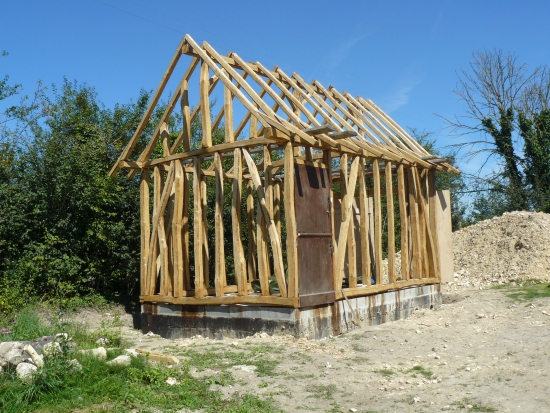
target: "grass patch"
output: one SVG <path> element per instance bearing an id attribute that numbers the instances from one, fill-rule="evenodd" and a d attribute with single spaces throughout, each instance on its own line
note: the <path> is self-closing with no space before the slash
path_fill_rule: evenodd
<path id="1" fill-rule="evenodd" d="M 367 352 L 368 350 L 366 348 L 355 343 L 353 343 L 352 346 L 353 350 L 357 352 Z"/>
<path id="2" fill-rule="evenodd" d="M 425 378 L 429 378 L 433 376 L 433 372 L 430 371 L 419 365 L 417 365 L 410 369 L 409 372 L 413 373 L 416 378 L 416 374 L 419 374 L 425 377 Z"/>
<path id="3" fill-rule="evenodd" d="M 544 283 L 539 280 L 524 280 L 526 281 L 518 282 L 515 286 L 508 284 L 494 286 L 493 289 L 506 290 L 506 295 L 514 301 L 525 302 L 540 298 L 550 298 L 550 283 Z"/>
<path id="4" fill-rule="evenodd" d="M 194 349 L 189 349 L 182 354 L 190 359 L 189 365 L 195 365 L 200 372 L 208 368 L 220 370 L 225 370 L 236 365 L 253 365 L 257 367 L 256 373 L 260 376 L 275 376 L 275 369 L 280 363 L 279 358 L 272 358 L 271 354 L 266 354 L 265 348 L 260 348 L 260 351 L 255 351 L 256 347 L 251 349 L 243 351 L 234 351 L 207 349 L 204 351 L 198 351 Z"/>
<path id="5" fill-rule="evenodd" d="M 454 401 L 451 405 L 456 407 L 460 409 L 468 409 L 468 411 L 473 412 L 495 412 L 498 410 L 496 409 L 491 407 L 478 404 L 472 402 L 468 399 L 463 399 L 463 400 L 455 402 Z"/>
<path id="6" fill-rule="evenodd" d="M 132 358 L 130 367 L 109 366 L 104 362 L 65 347 L 63 354 L 45 359 L 45 366 L 39 370 L 31 384 L 24 384 L 18 379 L 14 370 L 7 370 L 0 378 L 0 412 L 7 413 L 38 412 L 43 413 L 94 412 L 129 412 L 133 410 L 150 411 L 157 409 L 164 411 L 175 411 L 179 409 L 202 410 L 206 412 L 242 413 L 249 412 L 280 412 L 273 399 L 238 393 L 227 399 L 222 399 L 222 392 L 212 389 L 211 384 L 225 386 L 234 383 L 233 375 L 224 369 L 218 374 L 198 379 L 189 374 L 189 368 L 197 362 L 197 368 L 211 365 L 210 357 L 222 366 L 237 364 L 256 364 L 260 373 L 267 374 L 273 371 L 276 361 L 264 361 L 268 356 L 262 352 L 252 356 L 248 353 L 208 353 L 189 352 L 195 356 L 178 366 L 168 369 L 166 365 L 150 363 L 143 357 Z M 109 346 L 115 349 L 107 353 L 110 360 L 123 352 L 116 327 L 113 323 L 103 326 L 99 331 L 91 332 L 81 325 L 66 325 L 60 330 L 59 324 L 48 325 L 41 322 L 36 308 L 29 308 L 14 317 L 15 323 L 9 327 L 13 332 L 8 338 L 2 335 L 3 340 L 26 340 L 63 331 L 70 335 L 79 347 L 97 347 L 96 337 L 114 337 Z M 73 370 L 69 362 L 76 358 L 82 366 L 82 371 Z M 176 378 L 178 384 L 171 386 L 165 383 L 168 377 Z"/>
<path id="7" fill-rule="evenodd" d="M 394 374 L 395 374 L 392 370 L 386 369 L 382 369 L 380 370 L 376 370 L 375 372 L 380 374 L 384 376 L 390 376 Z"/>
<path id="8" fill-rule="evenodd" d="M 309 397 L 321 398 L 327 400 L 332 399 L 334 394 L 338 390 L 335 384 L 331 384 L 329 385 L 312 385 L 306 388 L 307 392 L 313 394 Z"/>

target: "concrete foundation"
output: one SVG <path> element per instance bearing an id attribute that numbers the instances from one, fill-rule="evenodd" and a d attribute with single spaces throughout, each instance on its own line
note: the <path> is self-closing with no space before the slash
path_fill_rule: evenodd
<path id="1" fill-rule="evenodd" d="M 188 338 L 197 335 L 216 339 L 229 338 L 242 338 L 260 332 L 271 334 L 288 334 L 298 337 L 306 337 L 316 339 L 342 334 L 357 328 L 352 321 L 354 316 L 345 300 L 330 304 L 297 309 L 282 307 L 239 305 L 207 306 L 189 306 L 162 304 L 142 304 L 141 325 L 144 333 L 151 331 L 166 338 Z M 409 288 L 362 297 L 349 298 L 349 302 L 361 319 L 361 326 L 374 325 L 406 318 L 417 309 L 429 309 L 440 305 L 442 299 L 439 284 Z"/>

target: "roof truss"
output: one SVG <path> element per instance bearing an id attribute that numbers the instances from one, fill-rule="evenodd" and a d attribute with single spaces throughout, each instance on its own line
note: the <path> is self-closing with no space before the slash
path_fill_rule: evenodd
<path id="1" fill-rule="evenodd" d="M 144 115 L 131 139 L 110 172 L 112 178 L 120 168 L 128 168 L 132 177 L 138 169 L 169 162 L 174 159 L 183 159 L 219 152 L 229 152 L 237 148 L 292 141 L 294 145 L 320 149 L 330 149 L 335 152 L 378 159 L 385 159 L 395 163 L 460 173 L 457 169 L 446 163 L 440 158 L 430 154 L 404 130 L 370 100 L 344 92 L 340 93 L 334 86 L 324 87 L 318 80 L 308 83 L 295 72 L 290 76 L 277 66 L 271 71 L 258 62 L 248 63 L 231 51 L 227 56 L 220 55 L 212 46 L 205 42 L 200 46 L 187 34 L 179 44 Z M 137 157 L 137 161 L 131 161 L 134 150 L 160 99 L 182 55 L 191 56 L 191 61 L 172 96 L 146 147 Z M 164 150 L 163 158 L 151 159 L 155 147 L 166 128 L 166 123 L 179 104 L 183 121 L 182 128 L 172 145 Z M 191 150 L 191 126 L 200 114 L 202 125 L 202 141 L 199 149 Z M 223 104 L 214 118 L 210 115 L 211 100 L 214 93 L 222 95 Z M 212 131 L 221 126 L 223 120 L 226 141 L 215 146 L 212 142 Z M 199 80 L 198 89 L 191 87 L 190 78 L 198 73 Z M 248 124 L 250 132 L 248 137 L 240 136 Z M 242 108 L 236 120 L 237 112 L 232 109 L 236 103 Z M 198 96 L 198 102 L 192 106 L 190 96 Z"/>

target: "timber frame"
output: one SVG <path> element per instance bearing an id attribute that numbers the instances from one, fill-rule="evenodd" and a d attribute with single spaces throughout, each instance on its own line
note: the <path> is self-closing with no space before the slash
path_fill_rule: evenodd
<path id="1" fill-rule="evenodd" d="M 420 285 L 440 283 L 440 271 L 434 203 L 436 171 L 460 172 L 443 159 L 430 154 L 404 130 L 370 100 L 339 91 L 333 85 L 326 88 L 317 81 L 308 83 L 296 73 L 288 75 L 278 67 L 268 71 L 260 62 L 247 63 L 236 54 L 220 55 L 206 41 L 200 46 L 187 34 L 179 45 L 137 129 L 110 172 L 112 178 L 121 169 L 127 169 L 131 179 L 139 172 L 141 204 L 141 302 L 193 305 L 243 304 L 300 307 L 294 184 L 295 164 L 327 168 L 332 199 L 341 203 L 341 217 L 331 211 L 333 252 L 332 261 L 335 299 L 339 300 Z M 189 55 L 190 63 L 141 153 L 133 153 L 182 55 Z M 223 226 L 224 182 L 231 183 L 231 225 Z M 206 208 L 214 205 L 215 245 L 208 245 Z M 400 222 L 401 265 L 396 267 L 395 218 Z M 181 111 L 181 131 L 168 131 L 169 120 L 176 110 Z M 198 147 L 192 147 L 192 124 L 200 121 L 202 134 Z M 223 96 L 221 109 L 215 117 L 210 112 L 215 91 Z M 383 274 L 383 225 L 387 225 L 387 271 Z M 215 144 L 211 138 L 216 128 L 224 128 L 224 142 Z M 226 273 L 226 259 L 231 254 L 234 269 L 230 275 Z M 221 159 L 233 158 L 232 167 L 224 169 Z M 207 182 L 215 187 L 215 198 L 207 195 Z M 271 273 L 275 276 L 279 289 L 270 289 Z M 334 220 L 341 220 L 339 234 L 334 231 Z M 232 252 L 225 248 L 227 239 L 233 242 Z M 198 80 L 196 88 L 191 87 L 194 72 Z M 199 99 L 191 106 L 191 95 Z"/>

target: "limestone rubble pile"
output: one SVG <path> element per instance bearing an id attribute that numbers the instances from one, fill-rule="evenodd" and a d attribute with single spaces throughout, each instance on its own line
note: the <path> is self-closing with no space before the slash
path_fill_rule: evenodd
<path id="1" fill-rule="evenodd" d="M 478 223 L 453 233 L 454 273 L 454 282 L 449 287 L 474 288 L 482 288 L 487 286 L 529 279 L 537 279 L 550 282 L 550 214 L 531 212 L 511 212 Z"/>

